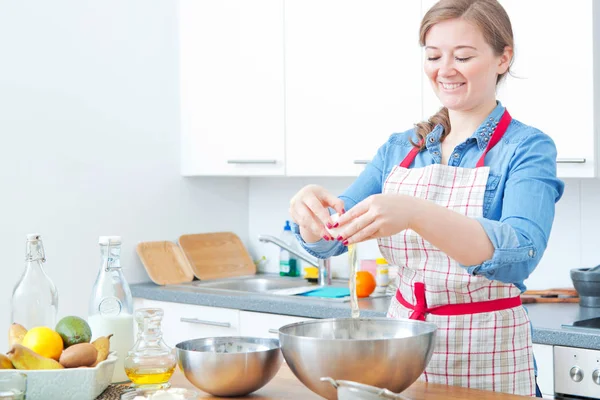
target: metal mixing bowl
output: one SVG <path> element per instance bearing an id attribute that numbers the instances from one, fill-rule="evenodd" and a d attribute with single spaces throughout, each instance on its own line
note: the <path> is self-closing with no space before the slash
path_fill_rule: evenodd
<path id="1" fill-rule="evenodd" d="M 386 388 L 395 393 L 400 393 L 412 384 L 423 372 L 432 356 L 437 325 L 431 323 L 402 319 L 373 318 L 309 320 L 280 327 L 279 336 L 282 353 L 288 365 L 299 380 L 314 392 L 330 400 L 336 400 L 336 390 L 330 383 L 320 381 L 322 377 L 330 377 L 336 380 L 352 381 L 382 388 Z"/>
<path id="2" fill-rule="evenodd" d="M 176 345 L 179 366 L 189 381 L 200 389 L 215 396 L 243 396 L 258 390 L 270 381 L 279 370 L 283 360 L 281 354 L 278 339 L 244 337 L 215 337 L 191 340 L 182 342 Z"/>

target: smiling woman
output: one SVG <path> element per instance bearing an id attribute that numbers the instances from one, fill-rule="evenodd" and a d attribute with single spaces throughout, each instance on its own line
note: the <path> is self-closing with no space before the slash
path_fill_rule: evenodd
<path id="1" fill-rule="evenodd" d="M 510 19 L 497 0 L 441 0 L 426 13 L 421 23 L 420 41 L 425 53 L 424 70 L 443 108 L 428 120 L 407 131 L 391 135 L 355 182 L 338 198 L 316 184 L 303 187 L 291 200 L 290 209 L 298 239 L 304 248 L 315 257 L 326 258 L 346 252 L 349 245 L 376 238 L 381 252 L 390 265 L 399 267 L 398 289 L 390 304 L 388 317 L 416 319 L 435 323 L 439 328 L 433 357 L 420 379 L 427 381 L 532 396 L 538 395 L 529 319 L 518 295 L 525 290 L 524 281 L 537 266 L 546 248 L 553 221 L 556 203 L 562 195 L 565 185 L 556 177 L 556 148 L 551 138 L 539 130 L 514 119 L 496 98 L 496 86 L 509 73 L 514 47 Z M 336 223 L 330 218 L 331 208 L 342 215 Z M 334 226 L 337 238 L 329 233 Z"/>

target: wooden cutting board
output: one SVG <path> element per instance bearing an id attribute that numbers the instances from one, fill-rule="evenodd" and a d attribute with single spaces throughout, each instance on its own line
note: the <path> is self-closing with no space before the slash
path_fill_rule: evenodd
<path id="1" fill-rule="evenodd" d="M 245 247 L 238 236 L 231 232 L 217 232 L 215 233 L 190 234 L 179 236 L 179 245 L 183 251 L 190 265 L 195 276 L 201 280 L 207 280 L 249 275 L 256 275 L 256 266 Z"/>
<path id="2" fill-rule="evenodd" d="M 579 299 L 577 291 L 574 289 L 549 289 L 547 290 L 529 290 L 524 292 L 521 296 L 521 300 L 523 304 L 538 303 L 578 303 Z"/>
<path id="3" fill-rule="evenodd" d="M 180 247 L 175 243 L 168 241 L 155 241 L 151 242 L 140 242 L 136 247 L 136 251 L 148 274 L 153 282 L 160 285 L 176 284 L 193 281 L 194 275 L 192 269 Z"/>

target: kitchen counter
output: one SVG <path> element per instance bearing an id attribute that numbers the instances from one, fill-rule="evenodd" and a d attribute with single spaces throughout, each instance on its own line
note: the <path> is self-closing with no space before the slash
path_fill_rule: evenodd
<path id="1" fill-rule="evenodd" d="M 336 300 L 303 298 L 291 296 L 277 296 L 254 293 L 238 293 L 203 290 L 190 286 L 160 286 L 150 282 L 131 285 L 131 290 L 134 297 L 163 301 L 243 310 L 248 311 L 297 316 L 311 318 L 337 318 L 350 316 L 350 302 L 341 302 Z M 562 327 L 575 321 L 589 318 L 600 317 L 600 308 L 584 308 L 575 303 L 541 303 L 526 305 L 533 327 L 533 343 L 566 346 L 600 350 L 600 330 L 581 330 Z M 391 297 L 372 298 L 358 300 L 362 317 L 385 317 Z"/>
<path id="2" fill-rule="evenodd" d="M 411 400 L 460 400 L 467 400 L 471 399 L 484 400 L 516 400 L 530 398 L 530 397 L 512 395 L 445 385 L 423 383 L 417 381 L 402 393 L 406 397 Z M 287 365 L 284 363 L 276 376 L 265 386 L 253 394 L 248 396 L 235 398 L 242 400 L 246 399 L 283 400 L 298 400 L 323 399 L 311 391 L 300 382 L 293 374 Z M 171 380 L 172 387 L 184 387 L 197 390 L 185 377 L 181 371 L 177 369 Z M 199 398 L 226 399 L 212 396 L 202 392 Z"/>

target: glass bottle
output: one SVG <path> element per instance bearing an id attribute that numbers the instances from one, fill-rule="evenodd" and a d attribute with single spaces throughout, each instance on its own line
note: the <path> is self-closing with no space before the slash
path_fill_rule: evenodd
<path id="1" fill-rule="evenodd" d="M 125 369 L 128 376 L 133 383 L 132 386 L 144 389 L 164 389 L 170 387 L 169 381 L 176 367 L 176 357 L 173 350 L 165 344 L 162 338 L 161 323 L 164 313 L 162 309 L 158 308 L 145 308 L 136 310 L 135 317 L 138 327 L 137 341 L 133 347 L 129 352 L 125 362 Z"/>
<path id="2" fill-rule="evenodd" d="M 46 260 L 41 234 L 35 234 L 28 234 L 26 237 L 26 266 L 23 274 L 13 290 L 11 302 L 11 323 L 17 323 L 22 325 L 28 330 L 37 326 L 44 326 L 55 329 L 58 304 L 58 293 L 56 288 L 51 280 L 46 274 L 42 265 Z"/>
<path id="3" fill-rule="evenodd" d="M 120 236 L 101 236 L 99 240 L 101 259 L 101 265 L 93 289 L 89 305 L 88 323 L 92 331 L 93 339 L 112 334 L 110 342 L 110 349 L 117 352 L 118 359 L 115 365 L 112 381 L 113 383 L 124 382 L 128 380 L 124 370 L 124 360 L 134 342 L 133 301 L 130 288 L 123 274 L 120 263 L 121 240 Z"/>

